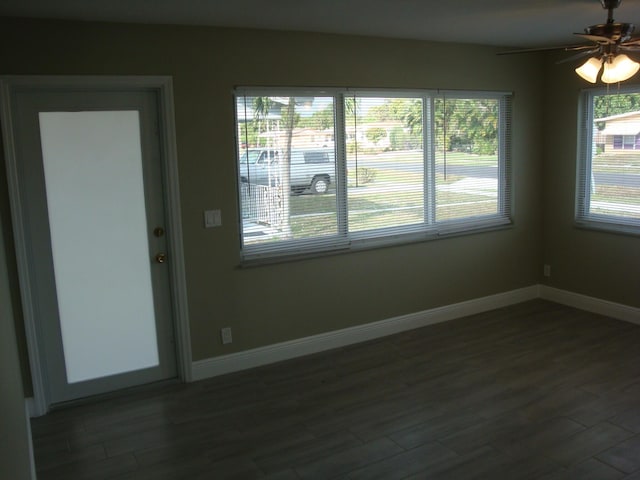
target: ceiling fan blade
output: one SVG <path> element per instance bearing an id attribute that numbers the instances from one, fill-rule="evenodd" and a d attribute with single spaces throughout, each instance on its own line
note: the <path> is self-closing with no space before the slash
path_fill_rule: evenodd
<path id="1" fill-rule="evenodd" d="M 569 46 L 565 47 L 566 52 L 567 51 L 578 51 L 583 50 L 598 49 L 601 47 L 594 45 L 576 45 L 574 46 Z"/>
<path id="2" fill-rule="evenodd" d="M 591 54 L 599 52 L 599 48 L 596 48 L 591 50 L 585 51 L 583 51 L 579 53 L 555 62 L 556 64 L 560 64 L 572 61 L 591 55 Z"/>
<path id="3" fill-rule="evenodd" d="M 621 45 L 619 48 L 621 51 L 634 52 L 640 51 L 640 44 L 635 44 L 633 45 Z"/>
<path id="4" fill-rule="evenodd" d="M 620 45 L 623 46 L 636 45 L 640 45 L 640 38 L 633 38 L 631 39 L 621 43 Z"/>
<path id="5" fill-rule="evenodd" d="M 548 51 L 557 50 L 577 50 L 585 48 L 593 48 L 593 45 L 565 45 L 563 46 L 555 46 L 534 48 L 503 51 L 496 54 L 501 55 L 507 55 L 525 53 L 532 53 Z"/>
<path id="6" fill-rule="evenodd" d="M 599 43 L 613 44 L 617 42 L 607 37 L 595 35 L 585 34 L 579 33 L 575 33 L 573 34 L 589 40 Z"/>

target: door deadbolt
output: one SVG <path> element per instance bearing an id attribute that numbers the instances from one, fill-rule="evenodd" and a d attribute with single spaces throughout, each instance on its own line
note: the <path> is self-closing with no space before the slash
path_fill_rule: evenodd
<path id="1" fill-rule="evenodd" d="M 166 259 L 166 254 L 164 253 L 157 253 L 155 257 L 156 262 L 159 263 L 165 263 Z"/>
<path id="2" fill-rule="evenodd" d="M 162 237 L 163 236 L 165 232 L 163 228 L 161 227 L 156 227 L 153 231 L 154 236 L 158 237 Z"/>

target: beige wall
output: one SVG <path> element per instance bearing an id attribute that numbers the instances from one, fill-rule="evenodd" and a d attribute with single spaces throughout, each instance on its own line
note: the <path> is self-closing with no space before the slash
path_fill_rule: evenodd
<path id="1" fill-rule="evenodd" d="M 542 85 L 539 75 L 541 61 L 535 56 L 496 56 L 493 48 L 345 36 L 204 28 L 4 20 L 0 21 L 0 74 L 61 74 L 172 75 L 174 84 L 182 215 L 193 357 L 197 360 L 379 320 L 528 286 L 539 282 L 542 262 L 541 172 Z M 238 268 L 239 254 L 232 90 L 235 85 L 339 86 L 493 90 L 514 92 L 513 127 L 514 226 L 508 229 L 441 240 L 248 269 Z M 205 230 L 202 226 L 202 210 L 221 208 L 224 227 Z M 220 327 L 232 326 L 235 343 L 222 347 L 219 338 Z"/>
<path id="2" fill-rule="evenodd" d="M 13 302 L 10 294 L 8 270 L 5 249 L 5 231 L 0 222 L 0 383 L 1 387 L 0 402 L 0 478 L 6 479 L 27 480 L 31 478 L 31 463 L 30 434 L 27 421 L 27 414 L 25 406 L 25 397 L 18 353 L 14 324 Z"/>
<path id="3" fill-rule="evenodd" d="M 545 138 L 543 195 L 544 203 L 544 261 L 552 266 L 552 276 L 546 283 L 554 287 L 635 307 L 640 307 L 640 237 L 614 234 L 575 228 L 573 221 L 575 210 L 578 102 L 581 90 L 592 85 L 581 80 L 572 70 L 573 64 L 554 64 L 555 58 L 551 57 L 546 69 L 548 73 L 545 100 Z M 636 76 L 629 84 L 640 81 Z M 615 91 L 616 86 L 612 84 L 611 89 Z"/>
<path id="4" fill-rule="evenodd" d="M 5 263 L 7 271 L 7 279 L 9 287 L 6 293 L 10 296 L 12 307 L 11 311 L 13 316 L 15 333 L 17 340 L 18 352 L 22 373 L 24 393 L 29 397 L 33 395 L 28 357 L 24 324 L 22 320 L 22 313 L 20 292 L 18 284 L 17 267 L 14 251 L 13 232 L 11 222 L 11 218 L 8 192 L 6 188 L 7 182 L 6 170 L 2 161 L 3 157 L 3 150 L 0 148 L 0 226 L 4 233 L 4 253 L 6 253 Z M 0 139 L 0 147 L 2 146 L 2 139 Z"/>

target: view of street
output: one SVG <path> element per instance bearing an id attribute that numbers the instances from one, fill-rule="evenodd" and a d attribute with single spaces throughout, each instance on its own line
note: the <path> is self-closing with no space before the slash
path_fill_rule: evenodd
<path id="1" fill-rule="evenodd" d="M 372 170 L 374 181 L 356 186 L 354 181 L 350 181 L 348 188 L 350 227 L 352 231 L 363 230 L 375 216 L 378 222 L 383 216 L 389 224 L 405 224 L 424 221 L 423 199 L 424 195 L 423 179 L 424 171 L 420 151 L 387 152 L 377 155 L 360 155 L 356 161 L 353 155 L 348 157 L 349 172 L 364 168 Z M 454 153 L 449 155 L 446 165 L 442 156 L 436 159 L 437 194 L 441 201 L 437 207 L 441 219 L 446 215 L 455 215 L 456 209 L 473 207 L 478 212 L 495 212 L 496 206 L 498 168 L 495 158 Z M 640 218 L 640 204 L 635 203 L 629 189 L 635 193 L 635 198 L 640 197 L 640 156 L 628 155 L 624 157 L 602 154 L 594 163 L 594 192 L 591 204 L 592 211 L 598 213 L 609 213 Z M 308 193 L 291 196 L 291 225 L 294 232 L 305 232 L 316 235 L 320 233 L 329 234 L 337 232 L 335 185 L 327 193 L 319 197 Z M 251 224 L 248 220 L 245 224 L 245 233 L 254 232 L 258 238 L 273 234 L 274 230 L 268 226 Z M 397 172 L 411 173 L 415 181 L 408 183 L 406 174 L 401 182 L 397 180 Z"/>
<path id="2" fill-rule="evenodd" d="M 339 232 L 361 232 L 495 216 L 504 211 L 505 188 L 513 185 L 513 178 L 505 177 L 498 138 L 498 102 L 494 99 L 433 100 L 434 112 L 429 139 L 434 142 L 425 152 L 422 114 L 425 98 L 345 98 L 345 125 L 341 136 L 336 136 L 333 105 L 328 98 L 257 97 L 244 99 L 252 113 L 239 122 L 241 199 L 244 226 L 243 237 L 245 243 L 335 235 Z M 631 105 L 621 107 L 624 113 L 607 116 L 612 105 L 596 105 L 599 117 L 594 132 L 594 155 L 589 166 L 587 210 L 591 213 L 638 219 L 640 215 L 640 153 L 640 136 L 619 135 L 640 120 L 638 111 L 627 112 Z M 344 141 L 345 158 L 341 161 L 335 148 L 338 137 Z M 513 159 L 512 175 L 518 175 L 518 159 Z M 344 191 L 335 187 L 347 175 Z"/>
<path id="3" fill-rule="evenodd" d="M 608 214 L 632 218 L 640 219 L 640 155 L 631 150 L 619 152 L 613 151 L 605 152 L 597 155 L 593 158 L 590 212 L 600 214 Z"/>

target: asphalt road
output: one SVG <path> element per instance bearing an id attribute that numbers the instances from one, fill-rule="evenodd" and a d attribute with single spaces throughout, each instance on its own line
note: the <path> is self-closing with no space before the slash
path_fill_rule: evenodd
<path id="1" fill-rule="evenodd" d="M 485 178 L 497 178 L 497 167 L 485 166 L 474 166 L 452 165 L 447 165 L 446 169 L 448 174 L 470 177 Z M 376 161 L 368 163 L 366 159 L 358 162 L 358 167 L 372 168 L 386 170 L 406 171 L 412 173 L 423 173 L 423 165 L 418 162 L 409 162 L 405 163 L 392 161 L 386 162 Z M 443 173 L 444 169 L 444 165 L 440 164 L 436 166 L 437 173 Z M 349 168 L 354 168 L 352 163 Z"/>
<path id="2" fill-rule="evenodd" d="M 631 174 L 609 173 L 600 173 L 596 172 L 594 175 L 594 181 L 596 185 L 617 185 L 629 187 L 640 188 L 640 174 Z"/>

